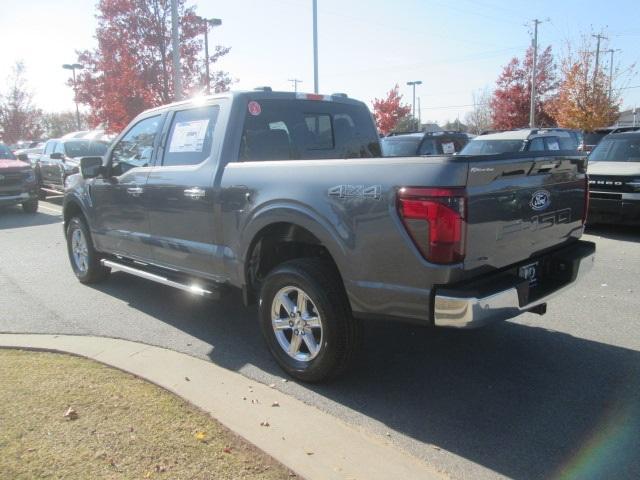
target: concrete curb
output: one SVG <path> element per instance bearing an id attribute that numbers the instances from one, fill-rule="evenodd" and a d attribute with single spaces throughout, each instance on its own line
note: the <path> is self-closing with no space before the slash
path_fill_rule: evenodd
<path id="1" fill-rule="evenodd" d="M 178 352 L 128 341 L 97 337 L 33 334 L 0 334 L 0 348 L 18 348 L 62 352 L 83 356 L 136 375 L 176 394 L 210 414 L 224 425 L 308 480 L 335 480 L 440 479 L 445 477 L 423 462 L 397 449 L 386 439 L 359 431 L 334 417 L 278 391 L 278 384 L 272 388 L 206 361 Z M 261 422 L 268 422 L 269 427 L 261 426 Z M 271 406 L 278 401 L 279 407 Z"/>

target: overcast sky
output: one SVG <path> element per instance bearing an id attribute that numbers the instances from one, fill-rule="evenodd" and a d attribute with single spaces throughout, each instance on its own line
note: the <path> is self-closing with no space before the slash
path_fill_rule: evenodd
<path id="1" fill-rule="evenodd" d="M 440 121 L 462 119 L 470 108 L 472 92 L 494 84 L 502 66 L 514 56 L 522 56 L 531 41 L 526 22 L 534 18 L 550 19 L 539 27 L 540 46 L 551 45 L 559 55 L 568 41 L 577 41 L 582 33 L 603 31 L 610 41 L 602 47 L 620 49 L 614 63 L 626 68 L 640 61 L 640 19 L 636 2 L 632 0 L 603 1 L 461 0 L 319 0 L 320 89 L 322 93 L 344 92 L 369 104 L 373 98 L 382 96 L 398 82 L 406 102 L 411 102 L 411 89 L 405 85 L 408 80 L 422 80 L 424 84 L 416 89 L 422 105 L 422 119 Z M 211 42 L 231 47 L 231 52 L 218 65 L 239 80 L 234 89 L 250 89 L 256 86 L 269 85 L 278 90 L 291 90 L 290 78 L 303 79 L 300 90 L 313 91 L 312 32 L 311 0 L 207 0 L 188 3 L 197 5 L 199 15 L 222 18 L 224 24 L 212 31 Z M 76 61 L 75 50 L 94 47 L 96 0 L 0 0 L 2 27 L 0 84 L 3 88 L 11 65 L 17 60 L 25 61 L 30 88 L 34 91 L 36 104 L 47 111 L 72 110 L 72 91 L 64 84 L 69 75 L 60 65 Z M 640 76 L 625 82 L 623 94 L 625 108 L 640 106 Z M 608 55 L 601 60 L 608 66 Z"/>

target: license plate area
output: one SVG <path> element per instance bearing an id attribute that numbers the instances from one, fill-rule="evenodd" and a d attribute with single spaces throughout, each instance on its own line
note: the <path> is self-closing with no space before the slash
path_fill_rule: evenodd
<path id="1" fill-rule="evenodd" d="M 540 272 L 540 262 L 536 261 L 519 267 L 518 272 L 519 277 L 523 279 L 528 281 L 530 287 L 534 287 L 538 285 L 539 278 Z"/>

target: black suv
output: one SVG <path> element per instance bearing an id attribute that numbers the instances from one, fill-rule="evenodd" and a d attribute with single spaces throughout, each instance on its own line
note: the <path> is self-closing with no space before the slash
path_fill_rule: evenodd
<path id="1" fill-rule="evenodd" d="M 41 189 L 52 190 L 58 192 L 64 192 L 65 180 L 71 174 L 79 173 L 79 161 L 81 157 L 90 157 L 103 156 L 107 151 L 109 143 L 104 141 L 84 139 L 75 139 L 53 139 L 48 141 L 45 145 L 44 150 L 36 166 L 36 173 Z M 41 191 L 41 199 L 46 194 Z"/>
<path id="2" fill-rule="evenodd" d="M 11 206 L 21 204 L 25 212 L 30 213 L 35 213 L 38 208 L 37 186 L 35 174 L 29 163 L 17 158 L 8 147 L 0 142 L 0 207 Z"/>
<path id="3" fill-rule="evenodd" d="M 381 145 L 383 156 L 388 157 L 411 156 L 436 155 L 448 155 L 460 152 L 465 145 L 469 142 L 469 137 L 466 133 L 454 131 L 440 131 L 438 132 L 423 132 L 404 134 L 395 134 L 381 139 Z"/>

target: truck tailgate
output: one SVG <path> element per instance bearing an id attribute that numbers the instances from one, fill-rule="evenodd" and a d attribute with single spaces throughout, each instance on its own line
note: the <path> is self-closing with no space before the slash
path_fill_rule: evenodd
<path id="1" fill-rule="evenodd" d="M 488 158 L 470 157 L 468 175 L 467 240 L 465 270 L 487 267 L 493 269 L 524 261 L 548 249 L 579 237 L 582 233 L 586 201 L 586 158 L 577 156 L 527 156 L 523 156 L 514 161 L 513 155 L 508 159 L 499 156 Z"/>

